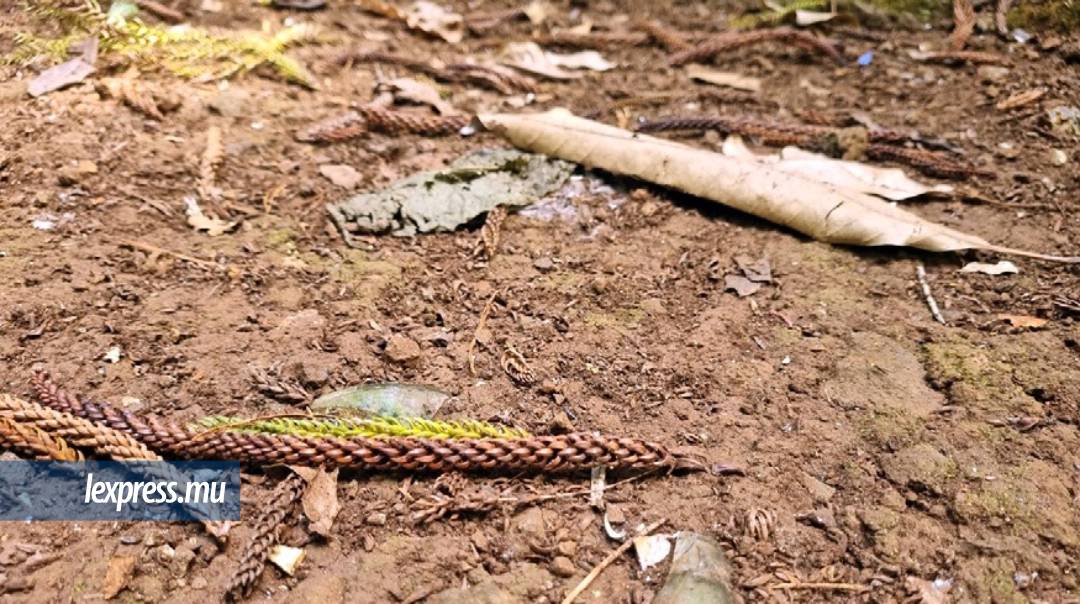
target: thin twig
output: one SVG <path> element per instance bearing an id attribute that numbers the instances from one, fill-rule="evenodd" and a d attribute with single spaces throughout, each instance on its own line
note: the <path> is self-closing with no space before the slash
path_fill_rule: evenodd
<path id="1" fill-rule="evenodd" d="M 630 548 L 634 544 L 634 539 L 629 539 L 614 550 L 606 557 L 563 599 L 561 604 L 571 604 L 602 572 L 607 567 L 611 564 Z M 667 519 L 662 519 L 646 527 L 641 536 L 648 535 L 666 523 Z"/>
<path id="2" fill-rule="evenodd" d="M 861 593 L 870 591 L 869 587 L 865 585 L 850 583 L 816 582 L 788 582 L 769 586 L 769 590 L 790 589 L 808 589 L 823 590 L 846 591 Z"/>
<path id="3" fill-rule="evenodd" d="M 154 0 L 137 0 L 136 4 L 141 8 L 165 21 L 172 23 L 179 23 L 185 20 L 184 14 L 172 8 Z"/>
<path id="4" fill-rule="evenodd" d="M 119 242 L 120 247 L 126 247 L 142 251 L 154 256 L 164 255 L 169 256 L 212 270 L 219 267 L 216 263 L 180 253 L 168 250 L 143 242 L 132 240 L 127 240 Z"/>
<path id="5" fill-rule="evenodd" d="M 467 357 L 470 376 L 476 376 L 474 360 L 474 353 L 479 333 L 485 325 L 488 317 L 492 311 L 498 292 L 494 292 L 490 297 L 482 311 L 468 349 Z"/>
<path id="6" fill-rule="evenodd" d="M 938 305 L 931 292 L 926 273 L 925 268 L 922 262 L 918 262 L 916 266 L 916 276 L 922 290 L 924 298 L 934 319 L 943 325 L 947 324 L 939 309 Z"/>

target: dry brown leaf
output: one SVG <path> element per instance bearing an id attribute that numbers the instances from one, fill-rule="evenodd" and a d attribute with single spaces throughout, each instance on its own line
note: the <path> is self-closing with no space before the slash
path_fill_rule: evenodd
<path id="1" fill-rule="evenodd" d="M 409 78 L 398 78 L 387 81 L 383 85 L 392 91 L 396 99 L 418 104 L 431 106 L 441 115 L 455 115 L 460 114 L 451 104 L 443 100 L 438 90 L 431 84 Z"/>
<path id="2" fill-rule="evenodd" d="M 718 71 L 699 64 L 691 64 L 686 67 L 687 74 L 691 80 L 753 92 L 760 92 L 762 82 L 761 79 L 742 75 L 734 72 Z"/>
<path id="3" fill-rule="evenodd" d="M 137 559 L 131 556 L 115 556 L 109 561 L 105 576 L 102 582 L 101 593 L 102 598 L 108 600 L 114 598 L 121 591 L 125 588 L 133 576 Z"/>
<path id="4" fill-rule="evenodd" d="M 216 217 L 211 217 L 204 214 L 197 201 L 192 197 L 185 198 L 187 221 L 189 225 L 198 231 L 205 231 L 210 237 L 219 236 L 228 232 L 237 227 L 239 223 L 238 221 L 229 222 Z"/>
<path id="5" fill-rule="evenodd" d="M 485 127 L 503 136 L 517 147 L 619 174 L 630 176 L 712 200 L 791 228 L 821 241 L 840 244 L 875 246 L 909 246 L 932 251 L 983 249 L 1063 262 L 1080 262 L 1080 257 L 1058 257 L 996 246 L 979 237 L 928 221 L 874 196 L 787 172 L 751 159 L 726 156 L 671 141 L 643 135 L 578 117 L 563 108 L 540 114 L 485 114 L 478 117 Z"/>
<path id="6" fill-rule="evenodd" d="M 337 494 L 337 487 L 338 469 L 328 472 L 324 468 L 290 467 L 293 471 L 300 475 L 307 483 L 307 487 L 301 499 L 302 508 L 309 521 L 309 526 L 312 531 L 325 537 L 329 537 L 331 527 L 340 509 Z"/>
<path id="7" fill-rule="evenodd" d="M 465 27 L 464 18 L 460 15 L 445 9 L 439 5 L 425 0 L 418 0 L 403 13 L 406 24 L 410 27 L 439 37 L 448 42 L 456 44 L 463 39 Z"/>

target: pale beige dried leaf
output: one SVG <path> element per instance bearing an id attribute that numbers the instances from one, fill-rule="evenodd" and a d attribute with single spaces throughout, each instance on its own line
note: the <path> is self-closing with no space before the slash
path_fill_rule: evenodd
<path id="1" fill-rule="evenodd" d="M 540 114 L 488 114 L 479 116 L 480 122 L 487 128 L 503 136 L 517 147 L 655 183 L 724 204 L 793 229 L 819 240 L 832 243 L 873 246 L 909 246 L 932 251 L 982 249 L 1065 262 L 1080 262 L 1080 257 L 1058 257 L 996 246 L 979 237 L 928 221 L 874 196 L 783 171 L 750 159 L 729 157 L 678 143 L 635 133 L 574 116 L 564 108 Z"/>
<path id="2" fill-rule="evenodd" d="M 306 557 L 306 553 L 304 549 L 279 544 L 273 546 L 269 553 L 268 560 L 279 568 L 289 576 L 294 576 L 300 566 Z"/>
<path id="3" fill-rule="evenodd" d="M 204 214 L 197 201 L 192 197 L 185 198 L 187 221 L 189 225 L 198 231 L 205 231 L 210 237 L 219 236 L 228 232 L 235 228 L 239 223 L 235 221 L 231 222 L 215 217 L 211 217 Z"/>
<path id="4" fill-rule="evenodd" d="M 328 472 L 323 468 L 290 467 L 293 471 L 297 473 L 308 483 L 301 500 L 302 509 L 309 522 L 309 526 L 312 531 L 325 537 L 329 537 L 332 525 L 340 509 L 337 494 L 338 469 Z"/>
<path id="5" fill-rule="evenodd" d="M 568 70 L 585 69 L 595 71 L 607 71 L 617 66 L 607 61 L 597 51 L 584 51 L 575 53 L 563 54 L 546 51 L 534 42 L 510 43 L 502 53 L 501 63 L 520 70 L 552 79 L 563 80 L 579 78 L 583 75 Z"/>
<path id="6" fill-rule="evenodd" d="M 403 20 L 406 19 L 404 13 L 394 5 L 382 0 L 356 0 L 356 4 L 364 10 L 387 18 Z"/>
<path id="7" fill-rule="evenodd" d="M 687 75 L 693 80 L 726 87 L 753 92 L 760 92 L 762 81 L 758 78 L 742 75 L 734 72 L 718 71 L 699 64 L 691 64 L 686 67 Z"/>
<path id="8" fill-rule="evenodd" d="M 953 187 L 946 185 L 927 186 L 908 177 L 903 170 L 896 168 L 884 168 L 853 161 L 841 160 L 803 150 L 796 147 L 785 147 L 779 155 L 768 154 L 758 155 L 749 150 L 738 136 L 733 135 L 724 140 L 722 151 L 725 156 L 746 158 L 770 165 L 782 171 L 796 174 L 838 187 L 875 195 L 895 202 L 932 193 L 947 194 L 953 192 Z"/>
<path id="9" fill-rule="evenodd" d="M 464 19 L 461 15 L 445 9 L 439 5 L 425 0 L 419 0 L 411 5 L 404 13 L 406 24 L 410 27 L 439 37 L 448 42 L 456 44 L 463 39 L 465 26 Z"/>

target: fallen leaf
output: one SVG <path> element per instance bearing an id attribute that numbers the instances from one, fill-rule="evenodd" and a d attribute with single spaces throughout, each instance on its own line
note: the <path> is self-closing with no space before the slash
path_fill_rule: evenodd
<path id="1" fill-rule="evenodd" d="M 804 27 L 831 20 L 836 17 L 836 13 L 828 12 L 797 9 L 795 12 L 795 22 L 797 26 Z"/>
<path id="2" fill-rule="evenodd" d="M 278 544 L 273 546 L 268 557 L 269 561 L 276 565 L 289 576 L 294 576 L 298 568 L 306 557 L 306 552 L 302 549 Z"/>
<path id="3" fill-rule="evenodd" d="M 417 173 L 396 182 L 383 190 L 355 195 L 340 202 L 326 205 L 328 212 L 348 243 L 352 233 L 379 233 L 388 231 L 397 236 L 412 236 L 419 232 L 452 231 L 500 205 L 518 207 L 529 205 L 560 188 L 574 169 L 574 165 L 538 155 L 525 154 L 514 150 L 478 150 L 459 158 L 443 169 Z"/>
<path id="4" fill-rule="evenodd" d="M 197 231 L 204 231 L 211 237 L 222 235 L 232 230 L 238 226 L 238 221 L 229 222 L 215 217 L 210 217 L 204 214 L 195 198 L 187 196 L 184 200 L 186 207 L 187 223 Z"/>
<path id="5" fill-rule="evenodd" d="M 319 173 L 336 185 L 346 189 L 354 189 L 363 179 L 362 175 L 350 166 L 342 164 L 326 164 L 319 167 Z"/>
<path id="6" fill-rule="evenodd" d="M 574 69 L 587 69 L 597 71 L 604 71 L 614 68 L 616 65 L 607 61 L 596 51 L 586 51 L 569 54 L 560 54 L 546 51 L 534 42 L 510 43 L 503 52 L 501 63 L 523 71 L 552 79 L 563 80 L 581 78 L 582 74 L 567 70 Z"/>
<path id="7" fill-rule="evenodd" d="M 419 0 L 409 7 L 404 13 L 404 19 L 409 27 L 437 36 L 448 42 L 455 44 L 463 39 L 465 26 L 463 17 L 445 9 L 439 5 L 425 0 Z"/>
<path id="8" fill-rule="evenodd" d="M 733 258 L 737 266 L 747 279 L 756 283 L 766 283 L 772 281 L 771 270 L 771 266 L 767 258 L 762 258 L 755 260 L 748 256 L 742 255 L 738 255 Z"/>
<path id="9" fill-rule="evenodd" d="M 136 558 L 131 556 L 115 556 L 110 559 L 108 565 L 105 576 L 102 582 L 101 595 L 106 600 L 112 599 L 122 591 L 133 577 L 136 563 Z"/>
<path id="10" fill-rule="evenodd" d="M 1019 272 L 1015 264 L 1010 261 L 1000 261 L 994 264 L 975 262 L 968 263 L 959 271 L 963 273 L 982 273 L 990 275 L 1015 274 Z"/>
<path id="11" fill-rule="evenodd" d="M 389 89 L 396 99 L 418 104 L 431 106 L 441 115 L 456 115 L 460 113 L 449 103 L 443 100 L 438 90 L 430 84 L 409 78 L 398 78 L 383 83 L 383 86 Z"/>
<path id="12" fill-rule="evenodd" d="M 1028 315 L 1014 314 L 1003 314 L 997 314 L 998 319 L 1007 322 L 1015 327 L 1022 328 L 1040 328 L 1047 324 L 1049 320 Z"/>
<path id="13" fill-rule="evenodd" d="M 1063 262 L 1080 263 L 1080 257 L 1061 257 L 996 246 L 983 239 L 918 217 L 877 197 L 785 170 L 751 159 L 727 156 L 675 142 L 643 135 L 574 116 L 563 108 L 540 114 L 486 114 L 478 116 L 483 126 L 503 136 L 516 146 L 615 173 L 630 176 L 715 201 L 789 227 L 821 241 L 840 244 L 909 246 L 932 251 L 982 249 Z"/>
<path id="14" fill-rule="evenodd" d="M 312 402 L 310 406 L 311 411 L 347 412 L 368 414 L 378 416 L 413 417 L 432 418 L 451 396 L 443 391 L 428 386 L 413 384 L 374 383 L 350 387 L 324 395 Z"/>
<path id="15" fill-rule="evenodd" d="M 36 97 L 80 82 L 96 70 L 94 66 L 97 58 L 98 48 L 98 39 L 94 37 L 86 40 L 75 48 L 81 49 L 81 55 L 44 71 L 28 83 L 27 91 L 31 96 Z"/>
<path id="16" fill-rule="evenodd" d="M 732 275 L 730 274 L 725 276 L 725 291 L 732 290 L 740 297 L 746 297 L 754 294 L 762 287 L 760 283 L 754 282 L 744 276 L 738 275 Z"/>
<path id="17" fill-rule="evenodd" d="M 895 202 L 931 193 L 949 194 L 954 188 L 945 184 L 929 187 L 908 177 L 900 168 L 883 168 L 858 162 L 841 160 L 803 150 L 796 147 L 786 147 L 778 155 L 772 154 L 758 155 L 748 149 L 740 137 L 733 135 L 725 139 L 722 148 L 723 154 L 730 157 L 741 157 L 769 164 L 782 171 L 800 175 L 838 187 L 875 195 Z"/>
<path id="18" fill-rule="evenodd" d="M 338 469 L 328 472 L 324 468 L 296 467 L 289 467 L 298 474 L 308 483 L 301 500 L 302 508 L 309 521 L 309 527 L 314 532 L 325 537 L 329 537 L 332 525 L 340 509 L 337 494 Z"/>
<path id="19" fill-rule="evenodd" d="M 691 80 L 753 92 L 760 92 L 762 81 L 758 78 L 744 76 L 734 72 L 727 72 L 715 70 L 698 64 L 691 64 L 686 67 L 687 74 Z"/>

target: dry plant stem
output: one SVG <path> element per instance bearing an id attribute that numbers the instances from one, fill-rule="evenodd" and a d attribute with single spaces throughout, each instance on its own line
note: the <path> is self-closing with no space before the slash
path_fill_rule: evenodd
<path id="1" fill-rule="evenodd" d="M 812 51 L 824 54 L 837 61 L 841 59 L 840 53 L 833 42 L 819 38 L 811 34 L 786 27 L 746 32 L 730 32 L 719 35 L 698 45 L 670 56 L 669 62 L 673 67 L 693 62 L 707 62 L 722 53 L 735 49 L 771 41 L 781 41 Z"/>
<path id="2" fill-rule="evenodd" d="M 393 134 L 398 133 L 406 133 L 428 135 L 444 135 L 456 133 L 469 123 L 471 117 L 462 115 L 448 116 L 426 116 L 390 110 L 372 105 L 362 105 L 357 108 L 357 112 L 362 116 L 369 128 Z"/>
<path id="3" fill-rule="evenodd" d="M 0 414 L 0 448 L 7 448 L 39 460 L 66 461 L 80 461 L 84 458 L 81 453 L 69 447 L 63 438 L 51 435 L 34 426 L 20 422 L 11 417 Z"/>
<path id="4" fill-rule="evenodd" d="M 894 161 L 912 166 L 929 175 L 956 180 L 963 180 L 973 176 L 991 179 L 997 178 L 995 173 L 977 168 L 954 160 L 949 156 L 939 152 L 930 151 L 921 149 L 879 144 L 871 144 L 865 149 L 866 156 L 871 159 L 882 161 Z"/>
<path id="5" fill-rule="evenodd" d="M 268 502 L 262 507 L 262 511 L 254 523 L 253 534 L 246 545 L 240 561 L 229 582 L 225 597 L 226 601 L 236 601 L 248 595 L 262 573 L 271 550 L 278 540 L 278 530 L 289 515 L 304 491 L 304 481 L 298 474 L 290 473 L 288 477 L 276 486 Z"/>
<path id="6" fill-rule="evenodd" d="M 948 63 L 957 62 L 966 62 L 976 64 L 1009 64 L 1009 59 L 1003 55 L 992 53 L 976 51 L 940 51 L 924 53 L 920 56 L 920 60 L 928 62 Z"/>
<path id="7" fill-rule="evenodd" d="M 941 313 L 937 303 L 932 294 L 927 278 L 924 266 L 922 262 L 918 262 L 916 266 L 916 276 L 921 288 L 925 300 L 934 319 L 943 325 L 947 324 Z"/>
<path id="8" fill-rule="evenodd" d="M 585 34 L 581 34 L 569 32 L 556 32 L 538 37 L 534 41 L 543 46 L 560 46 L 572 48 L 604 49 L 619 48 L 630 46 L 638 46 L 646 44 L 650 39 L 649 35 L 639 32 L 596 32 Z"/>
<path id="9" fill-rule="evenodd" d="M 954 0 L 954 29 L 949 38 L 949 42 L 950 48 L 954 51 L 961 51 L 974 31 L 976 21 L 975 12 L 972 0 Z"/>
<path id="10" fill-rule="evenodd" d="M 491 294 L 482 311 L 472 337 L 470 343 L 467 353 L 468 364 L 470 376 L 475 377 L 476 373 L 475 366 L 475 347 L 478 341 L 479 332 L 483 329 L 489 316 L 492 311 L 498 292 Z"/>
<path id="11" fill-rule="evenodd" d="M 587 575 L 582 580 L 562 601 L 562 604 L 571 604 L 602 572 L 631 547 L 633 546 L 634 539 L 627 539 L 624 543 L 614 550 L 606 557 Z M 662 519 L 646 527 L 647 528 L 639 535 L 644 536 L 649 535 L 667 522 L 667 519 Z"/>
<path id="12" fill-rule="evenodd" d="M 217 264 L 211 261 L 201 259 L 191 256 L 161 248 L 148 243 L 131 240 L 127 240 L 119 242 L 119 246 L 142 251 L 148 254 L 152 257 L 163 255 L 170 256 L 206 269 L 213 270 L 219 267 Z"/>
<path id="13" fill-rule="evenodd" d="M 179 23 L 185 20 L 184 14 L 159 2 L 152 0 L 137 0 L 136 4 L 141 8 L 165 21 L 172 23 Z"/>
<path id="14" fill-rule="evenodd" d="M 214 190 L 217 169 L 221 162 L 223 153 L 221 129 L 216 126 L 212 126 L 207 130 L 206 139 L 206 146 L 200 164 L 198 187 L 198 192 L 201 200 L 210 201 L 216 196 Z"/>
<path id="15" fill-rule="evenodd" d="M 634 27 L 644 32 L 657 42 L 666 50 L 670 52 L 682 51 L 688 49 L 690 45 L 681 34 L 670 29 L 656 22 L 642 19 L 634 22 Z"/>
<path id="16" fill-rule="evenodd" d="M 807 590 L 845 591 L 859 593 L 870 591 L 869 587 L 865 585 L 849 583 L 817 582 L 788 582 L 769 586 L 768 590 L 798 590 L 800 589 Z"/>
<path id="17" fill-rule="evenodd" d="M 0 416 L 7 417 L 24 425 L 29 426 L 70 442 L 74 446 L 92 451 L 98 455 L 117 460 L 160 460 L 161 458 L 129 435 L 94 423 L 85 419 L 51 409 L 41 405 L 6 395 L 0 395 Z M 42 383 L 36 374 L 34 385 L 38 395 L 54 396 L 53 391 L 39 388 Z"/>
<path id="18" fill-rule="evenodd" d="M 427 62 L 378 51 L 367 51 L 361 52 L 351 51 L 338 58 L 338 64 L 346 64 L 350 62 L 368 62 L 398 65 L 423 74 L 440 81 L 462 83 L 473 83 L 506 95 L 515 92 L 536 92 L 535 81 L 525 76 L 487 66 L 468 63 L 452 63 L 443 68 L 437 67 Z"/>
<path id="19" fill-rule="evenodd" d="M 997 0 L 995 12 L 995 24 L 998 34 L 1003 37 L 1007 37 L 1009 32 L 1007 20 L 1007 16 L 1012 2 L 1011 0 Z"/>
<path id="20" fill-rule="evenodd" d="M 42 401 L 60 411 L 67 412 L 128 433 L 159 453 L 191 459 L 224 459 L 259 465 L 281 464 L 379 470 L 462 471 L 502 471 L 565 472 L 605 465 L 613 469 L 704 469 L 701 461 L 682 454 L 673 454 L 661 444 L 630 438 L 614 438 L 588 433 L 500 439 L 485 438 L 442 439 L 411 437 L 317 437 L 226 431 L 197 433 L 177 425 L 139 417 L 106 404 L 72 396 L 44 378 L 35 377 L 43 393 Z"/>

